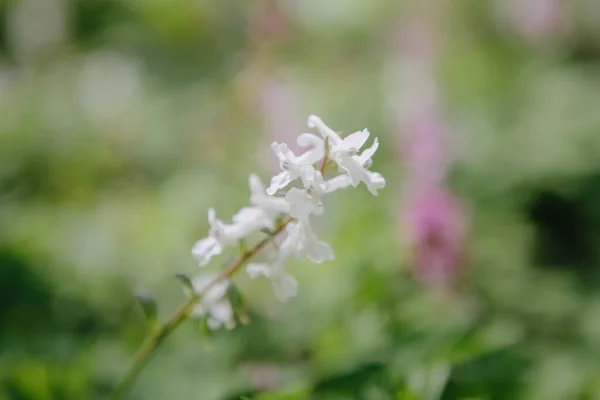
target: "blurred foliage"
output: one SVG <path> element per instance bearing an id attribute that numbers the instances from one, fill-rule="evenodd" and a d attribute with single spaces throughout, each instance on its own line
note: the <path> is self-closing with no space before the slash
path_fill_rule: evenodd
<path id="1" fill-rule="evenodd" d="M 142 289 L 158 301 L 158 314 L 164 318 L 184 298 L 174 274 L 197 272 L 189 248 L 207 232 L 206 209 L 213 204 L 224 219 L 247 202 L 247 171 L 257 171 L 266 181 L 271 172 L 265 164 L 269 141 L 286 138 L 269 136 L 258 103 L 266 79 L 288 81 L 300 116 L 317 113 L 345 132 L 366 126 L 381 138 L 382 148 L 374 163 L 389 184 L 376 199 L 361 187 L 351 196 L 333 196 L 319 230 L 336 251 L 336 261 L 321 265 L 299 262 L 291 269 L 300 282 L 300 297 L 279 305 L 265 282 L 236 277 L 253 323 L 203 338 L 187 323 L 166 342 L 135 385 L 130 399 L 419 399 L 600 399 L 600 69 L 600 6 L 596 1 L 574 0 L 565 17 L 572 21 L 570 32 L 542 43 L 526 41 L 497 16 L 504 0 L 451 2 L 440 8 L 445 34 L 436 72 L 444 100 L 446 118 L 456 156 L 450 184 L 469 206 L 470 230 L 468 257 L 460 290 L 442 295 L 415 281 L 409 267 L 410 249 L 403 243 L 398 211 L 404 191 L 398 136 L 385 103 L 395 76 L 384 73 L 393 56 L 390 44 L 393 30 L 404 23 L 415 7 L 411 2 L 349 0 L 345 1 L 99 0 L 5 0 L 0 10 L 0 400 L 97 399 L 107 397 L 148 329 L 134 294 Z M 306 129 L 290 120 L 292 134 Z"/>

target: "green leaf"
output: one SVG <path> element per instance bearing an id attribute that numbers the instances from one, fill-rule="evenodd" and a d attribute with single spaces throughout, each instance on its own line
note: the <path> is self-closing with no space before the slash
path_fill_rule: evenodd
<path id="1" fill-rule="evenodd" d="M 184 291 L 189 295 L 191 296 L 195 294 L 193 284 L 191 280 L 187 275 L 183 274 L 176 274 L 175 277 L 181 282 L 184 287 Z"/>
<path id="2" fill-rule="evenodd" d="M 234 312 L 238 319 L 242 324 L 248 324 L 250 319 L 248 313 L 243 296 L 235 284 L 231 282 L 227 291 L 227 297 L 231 305 Z"/>
<path id="3" fill-rule="evenodd" d="M 139 290 L 136 294 L 136 297 L 149 324 L 153 328 L 157 325 L 158 319 L 158 310 L 157 305 L 154 299 L 147 293 Z"/>
<path id="4" fill-rule="evenodd" d="M 264 228 L 260 229 L 260 231 L 261 232 L 271 237 L 274 235 L 273 231 L 267 228 Z"/>

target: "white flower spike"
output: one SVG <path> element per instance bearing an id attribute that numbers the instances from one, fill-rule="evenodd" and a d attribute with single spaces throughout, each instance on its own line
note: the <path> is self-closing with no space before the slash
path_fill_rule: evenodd
<path id="1" fill-rule="evenodd" d="M 305 257 L 318 264 L 335 258 L 330 245 L 319 239 L 311 226 L 311 217 L 324 215 L 323 199 L 328 194 L 364 183 L 374 196 L 385 186 L 385 180 L 379 173 L 371 171 L 372 158 L 378 149 L 380 143 L 376 137 L 370 146 L 362 150 L 371 135 L 367 129 L 342 137 L 326 125 L 318 116 L 313 115 L 308 118 L 308 126 L 319 131 L 320 136 L 310 133 L 303 133 L 298 136 L 297 143 L 304 151 L 297 155 L 284 143 L 273 142 L 271 146 L 280 163 L 281 172 L 272 178 L 268 189 L 257 175 L 249 176 L 250 205 L 242 208 L 233 216 L 230 225 L 218 220 L 213 208 L 209 209 L 208 218 L 210 227 L 208 237 L 197 242 L 191 251 L 201 266 L 207 265 L 213 257 L 221 254 L 228 248 L 245 243 L 249 236 L 266 228 L 270 235 L 281 230 L 281 222 L 286 221 L 286 237 L 266 261 L 247 264 L 246 270 L 252 279 L 263 276 L 271 280 L 277 299 L 284 301 L 297 295 L 298 285 L 294 277 L 286 271 L 285 264 L 293 257 Z M 195 315 L 206 317 L 210 328 L 215 329 L 223 325 L 230 326 L 233 322 L 233 312 L 226 295 L 229 281 L 222 280 L 209 288 L 193 311 Z M 339 173 L 325 179 L 323 174 L 330 159 L 337 164 Z M 210 282 L 210 278 L 201 277 L 194 279 L 193 285 L 196 291 L 202 292 Z M 247 261 L 258 250 L 246 250 L 244 245 L 240 260 Z M 286 192 L 277 197 L 273 195 L 279 191 Z"/>

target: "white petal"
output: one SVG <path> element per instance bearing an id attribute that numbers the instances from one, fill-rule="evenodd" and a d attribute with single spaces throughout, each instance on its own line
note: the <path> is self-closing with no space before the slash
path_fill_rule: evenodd
<path id="1" fill-rule="evenodd" d="M 294 153 L 290 150 L 287 144 L 283 143 L 273 142 L 272 144 L 272 148 L 278 158 L 281 162 L 286 161 L 288 161 L 294 163 L 296 159 L 296 157 Z"/>
<path id="2" fill-rule="evenodd" d="M 296 296 L 298 291 L 298 284 L 295 278 L 288 274 L 282 272 L 273 278 L 272 282 L 274 290 L 275 295 L 279 301 L 284 302 L 291 298 Z"/>
<path id="3" fill-rule="evenodd" d="M 313 211 L 312 212 L 313 215 L 318 216 L 322 216 L 324 212 L 324 207 L 322 202 L 319 202 L 315 207 Z"/>
<path id="4" fill-rule="evenodd" d="M 274 229 L 274 220 L 259 207 L 244 207 L 233 216 L 232 221 L 239 226 L 240 234 L 243 236 L 257 229 L 263 228 Z"/>
<path id="5" fill-rule="evenodd" d="M 220 301 L 225 295 L 229 286 L 229 281 L 225 279 L 220 280 L 214 283 L 206 292 L 205 289 L 214 281 L 215 277 L 214 275 L 198 275 L 192 279 L 192 283 L 194 290 L 198 295 L 202 295 L 202 304 L 211 304 Z"/>
<path id="6" fill-rule="evenodd" d="M 296 140 L 298 145 L 302 147 L 323 147 L 324 145 L 324 140 L 320 137 L 314 134 L 310 133 L 303 133 L 298 136 L 297 140 Z"/>
<path id="7" fill-rule="evenodd" d="M 268 264 L 262 263 L 251 263 L 246 266 L 246 270 L 250 278 L 254 279 L 261 276 L 269 277 L 271 270 Z"/>
<path id="8" fill-rule="evenodd" d="M 252 173 L 249 177 L 249 186 L 251 194 L 252 195 L 257 195 L 264 194 L 265 192 L 265 187 L 263 183 L 260 178 L 256 175 Z"/>
<path id="9" fill-rule="evenodd" d="M 341 169 L 342 168 L 349 175 L 352 186 L 356 187 L 362 181 L 366 179 L 366 170 L 357 158 L 345 155 L 340 155 L 335 159 Z"/>
<path id="10" fill-rule="evenodd" d="M 231 320 L 233 316 L 233 310 L 228 302 L 221 302 L 214 304 L 209 308 L 209 312 L 212 318 L 218 321 L 222 324 L 227 322 Z"/>
<path id="11" fill-rule="evenodd" d="M 365 150 L 358 156 L 359 162 L 363 165 L 369 160 L 370 160 L 377 150 L 379 146 L 378 138 L 375 138 L 373 143 L 370 147 Z"/>
<path id="12" fill-rule="evenodd" d="M 347 149 L 352 148 L 358 150 L 365 144 L 370 134 L 368 130 L 364 129 L 363 131 L 358 131 L 353 133 L 349 135 L 343 139 L 343 146 Z"/>
<path id="13" fill-rule="evenodd" d="M 226 295 L 227 291 L 229 287 L 229 281 L 225 279 L 221 279 L 212 286 L 207 290 L 203 297 L 203 302 L 207 304 L 212 304 L 221 301 Z"/>
<path id="14" fill-rule="evenodd" d="M 312 261 L 316 263 L 321 263 L 326 260 L 334 260 L 334 254 L 330 246 L 326 242 L 320 241 L 315 241 L 307 245 L 306 252 L 308 258 Z"/>
<path id="15" fill-rule="evenodd" d="M 216 217 L 216 211 L 212 207 L 208 209 L 208 220 L 209 224 L 211 227 L 212 228 L 216 227 L 218 221 Z"/>
<path id="16" fill-rule="evenodd" d="M 289 171 L 283 171 L 272 178 L 269 186 L 266 191 L 268 195 L 274 195 L 278 190 L 283 188 L 287 186 L 292 180 Z"/>
<path id="17" fill-rule="evenodd" d="M 287 235 L 281 244 L 279 250 L 279 255 L 282 260 L 288 257 L 292 254 L 298 251 L 298 250 L 301 245 L 301 226 L 299 222 L 294 222 L 287 225 L 286 230 Z"/>
<path id="18" fill-rule="evenodd" d="M 199 261 L 200 266 L 204 266 L 208 264 L 213 256 L 218 255 L 222 253 L 222 246 L 216 238 L 210 236 L 206 238 L 201 240 L 200 240 L 195 243 L 193 247 L 192 252 L 193 257 Z"/>
<path id="19" fill-rule="evenodd" d="M 285 198 L 290 206 L 290 215 L 295 218 L 302 219 L 307 218 L 314 209 L 315 205 L 311 199 L 307 195 L 305 191 L 297 188 L 291 188 L 286 194 Z"/>
<path id="20" fill-rule="evenodd" d="M 321 171 L 317 170 L 315 170 L 314 175 L 314 183 L 319 189 L 324 190 L 325 188 L 325 184 Z"/>
<path id="21" fill-rule="evenodd" d="M 382 175 L 376 172 L 367 171 L 367 178 L 365 182 L 370 193 L 376 196 L 378 195 L 377 190 L 384 188 L 386 184 L 386 182 Z"/>
<path id="22" fill-rule="evenodd" d="M 311 166 L 314 164 L 319 163 L 323 160 L 325 153 L 324 144 L 320 147 L 315 147 L 308 150 L 302 154 L 298 156 L 296 161 L 299 166 Z"/>
<path id="23" fill-rule="evenodd" d="M 321 118 L 315 115 L 310 115 L 307 124 L 310 128 L 314 128 L 318 129 L 322 137 L 325 138 L 329 137 L 330 145 L 336 145 L 341 144 L 342 140 L 336 132 L 335 132 L 324 123 Z"/>
<path id="24" fill-rule="evenodd" d="M 215 278 L 211 275 L 197 275 L 199 276 L 195 276 L 192 280 L 192 285 L 196 294 L 198 294 L 204 290 L 212 281 Z"/>
<path id="25" fill-rule="evenodd" d="M 297 163 L 301 165 L 311 165 L 320 162 L 324 158 L 325 148 L 324 144 L 324 140 L 320 137 L 311 133 L 302 133 L 297 139 L 297 143 L 302 147 L 310 147 L 310 149 L 306 151 L 302 154 L 297 156 Z"/>
<path id="26" fill-rule="evenodd" d="M 326 182 L 325 181 L 326 187 L 326 193 L 330 193 L 335 191 L 338 190 L 347 188 L 350 184 L 351 183 L 349 175 L 343 174 L 330 179 Z"/>

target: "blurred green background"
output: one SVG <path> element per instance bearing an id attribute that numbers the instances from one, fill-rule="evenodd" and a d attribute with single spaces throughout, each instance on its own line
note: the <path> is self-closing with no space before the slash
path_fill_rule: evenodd
<path id="1" fill-rule="evenodd" d="M 446 2 L 340 0 L 236 1 L 214 0 L 4 0 L 0 8 L 0 400 L 105 399 L 126 368 L 148 329 L 133 295 L 140 289 L 156 298 L 164 318 L 185 298 L 174 273 L 195 274 L 199 269 L 189 253 L 194 242 L 207 234 L 206 208 L 214 205 L 223 220 L 248 202 L 247 174 L 255 170 L 266 182 L 277 168 L 268 145 L 273 140 L 293 141 L 295 135 L 306 131 L 306 116 L 317 113 L 336 130 L 350 132 L 367 127 L 382 143 L 373 165 L 389 182 L 378 197 L 370 196 L 364 186 L 328 197 L 325 216 L 315 223 L 320 236 L 332 245 L 337 260 L 319 265 L 298 261 L 290 268 L 301 284 L 298 298 L 279 304 L 265 280 L 250 281 L 244 272 L 235 277 L 251 309 L 252 324 L 204 338 L 187 322 L 165 342 L 127 397 L 133 399 L 426 399 L 600 399 L 600 3 L 593 0 L 470 0 Z M 431 75 L 446 132 L 446 150 L 453 158 L 444 183 L 462 202 L 468 227 L 458 291 L 441 291 L 415 278 L 411 245 L 407 244 L 402 208 L 406 200 L 408 174 L 403 159 L 403 126 L 396 116 L 409 113 L 421 90 L 404 73 L 408 67 Z M 434 34 L 421 49 L 404 29 L 417 19 Z M 227 258 L 214 261 L 213 272 Z"/>

